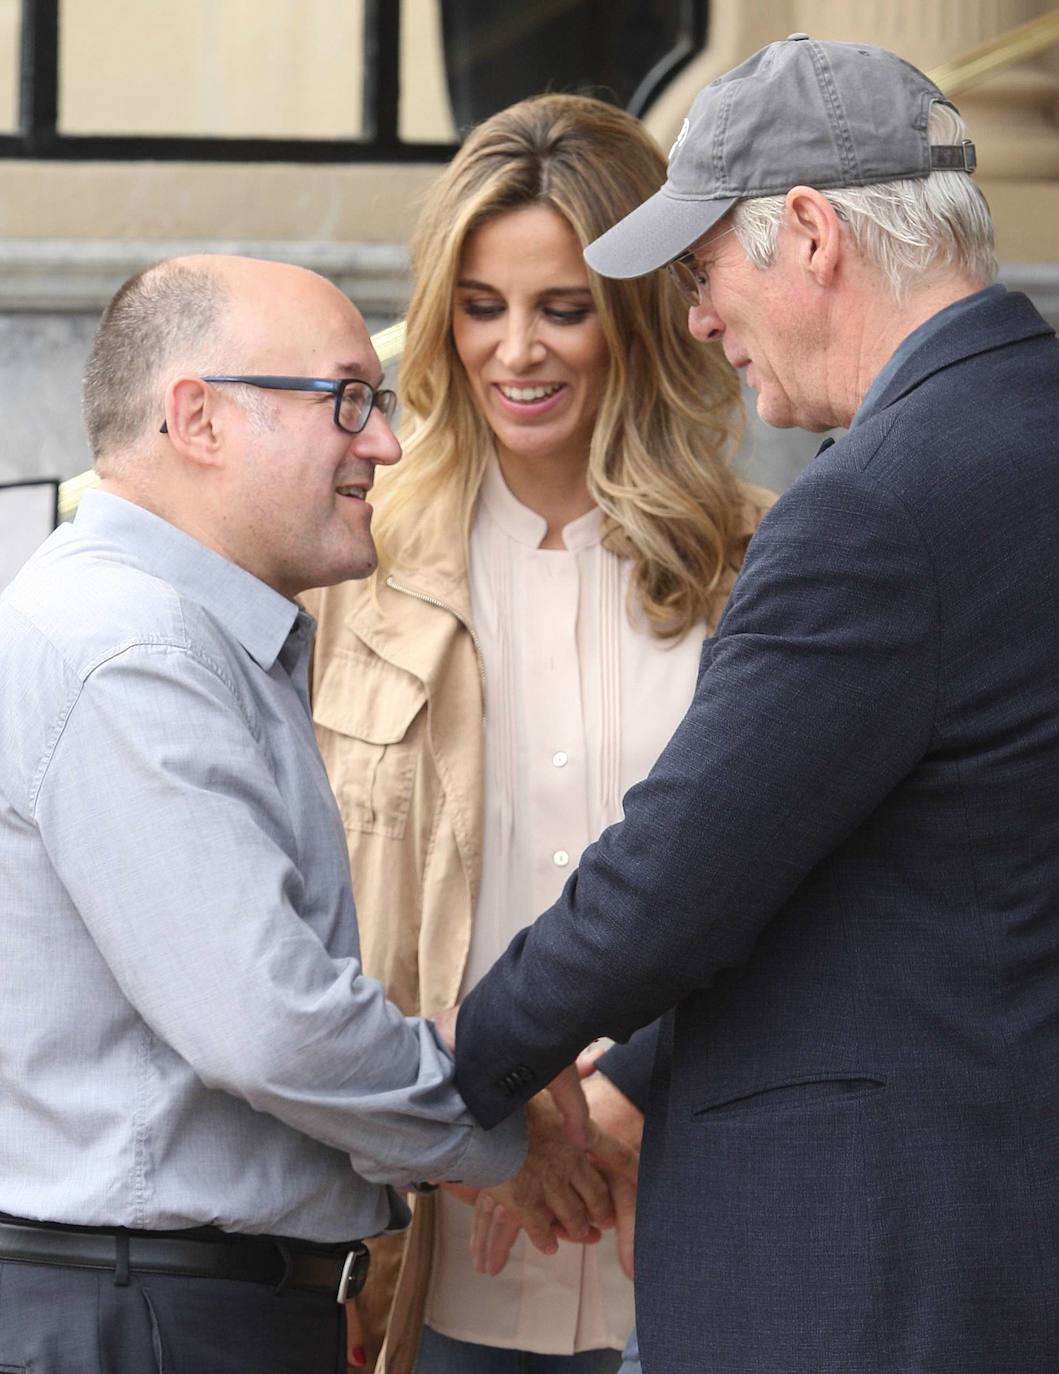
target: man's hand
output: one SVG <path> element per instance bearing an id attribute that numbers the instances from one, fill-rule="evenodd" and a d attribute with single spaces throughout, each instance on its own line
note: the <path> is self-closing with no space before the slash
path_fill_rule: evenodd
<path id="1" fill-rule="evenodd" d="M 549 1083 L 547 1090 L 562 1118 L 564 1135 L 570 1146 L 582 1151 L 588 1149 L 590 1136 L 589 1111 L 577 1065 L 569 1065 Z"/>
<path id="2" fill-rule="evenodd" d="M 478 1272 L 497 1274 L 503 1269 L 519 1229 L 525 1229 L 531 1242 L 544 1253 L 555 1253 L 560 1239 L 583 1243 L 599 1241 L 602 1230 L 616 1227 L 621 1264 L 631 1277 L 636 1187 L 642 1117 L 632 1103 L 603 1075 L 594 1073 L 594 1060 L 568 1066 L 526 1106 L 530 1149 L 521 1171 L 509 1182 L 477 1194 L 471 1252 Z M 455 1053 L 458 1004 L 434 1017 L 435 1031 L 451 1053 Z M 591 1120 L 582 1077 L 590 1074 L 589 1088 L 601 1122 Z"/>
<path id="3" fill-rule="evenodd" d="M 554 1253 L 559 1240 L 595 1243 L 603 1229 L 617 1227 L 620 1259 L 627 1273 L 631 1273 L 638 1148 L 602 1130 L 593 1121 L 587 1128 L 590 1153 L 587 1157 L 569 1145 L 560 1126 L 556 1108 L 541 1095 L 529 1104 L 530 1152 L 522 1172 L 507 1184 L 480 1192 L 477 1200 L 471 1247 L 476 1271 L 495 1275 L 504 1268 L 519 1230 L 524 1227 L 532 1243 L 545 1253 Z M 638 1140 L 638 1133 L 628 1128 L 626 1115 L 607 1093 L 596 1091 L 611 1120 L 619 1121 L 630 1140 Z M 635 1114 L 635 1108 L 608 1082 L 608 1087 Z"/>
<path id="4" fill-rule="evenodd" d="M 592 1120 L 601 1131 L 621 1142 L 629 1151 L 638 1156 L 641 1147 L 644 1119 L 642 1112 L 616 1085 L 603 1071 L 592 1074 L 583 1084 L 586 1101 Z"/>
<path id="5" fill-rule="evenodd" d="M 546 1253 L 555 1253 L 558 1237 L 583 1242 L 598 1241 L 601 1230 L 614 1224 L 609 1187 L 598 1169 L 589 1160 L 584 1151 L 569 1144 L 564 1131 L 563 1119 L 548 1094 L 539 1094 L 527 1104 L 528 1154 L 521 1170 L 512 1180 L 487 1191 L 522 1223 L 534 1246 Z"/>
<path id="6" fill-rule="evenodd" d="M 590 1156 L 609 1181 L 615 1214 L 615 1228 L 620 1263 L 627 1276 L 632 1279 L 638 1161 L 643 1128 L 643 1115 L 633 1102 L 602 1072 L 595 1072 L 584 1084 L 585 1094 L 594 1124 L 600 1132 L 600 1140 L 607 1143 L 607 1149 L 593 1148 Z M 609 1142 L 617 1142 L 621 1152 L 615 1155 Z M 632 1172 L 629 1167 L 630 1159 L 636 1159 Z"/>

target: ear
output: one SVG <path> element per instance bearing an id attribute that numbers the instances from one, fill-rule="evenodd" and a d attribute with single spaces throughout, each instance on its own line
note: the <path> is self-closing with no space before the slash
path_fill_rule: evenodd
<path id="1" fill-rule="evenodd" d="M 784 216 L 800 262 L 818 285 L 824 286 L 832 284 L 840 259 L 842 244 L 842 232 L 841 223 L 834 208 L 824 195 L 816 189 L 804 186 L 795 186 L 785 197 Z"/>
<path id="2" fill-rule="evenodd" d="M 193 376 L 181 376 L 174 379 L 167 387 L 164 400 L 166 428 L 170 442 L 180 456 L 190 462 L 205 466 L 220 467 L 222 454 L 221 427 L 218 421 L 218 394 L 201 378 Z"/>

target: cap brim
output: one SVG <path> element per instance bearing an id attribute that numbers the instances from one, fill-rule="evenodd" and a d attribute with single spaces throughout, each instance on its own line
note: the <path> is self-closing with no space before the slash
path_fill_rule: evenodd
<path id="1" fill-rule="evenodd" d="M 605 277 L 625 279 L 644 275 L 663 266 L 685 251 L 736 203 L 737 197 L 695 200 L 668 195 L 664 187 L 584 249 L 584 257 L 591 268 Z"/>

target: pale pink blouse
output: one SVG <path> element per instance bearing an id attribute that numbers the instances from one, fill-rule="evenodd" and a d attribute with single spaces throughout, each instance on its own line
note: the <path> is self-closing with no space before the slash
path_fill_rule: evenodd
<path id="1" fill-rule="evenodd" d="M 587 844 L 622 815 L 621 795 L 649 770 L 686 711 L 694 690 L 703 637 L 694 633 L 678 643 L 656 639 L 626 605 L 629 565 L 600 546 L 602 512 L 593 510 L 564 527 L 565 550 L 541 550 L 547 522 L 513 497 L 494 458 L 485 476 L 470 541 L 471 603 L 486 679 L 485 825 L 481 882 L 463 991 L 473 986 L 504 950 L 513 935 L 554 902 Z M 619 1268 L 613 1235 L 594 1246 L 562 1244 L 556 1256 L 541 1255 L 521 1235 L 504 1272 L 496 1278 L 474 1274 L 469 1258 L 472 1209 L 443 1194 L 427 1313 L 428 1325 L 452 1338 L 558 1355 L 623 1344 L 633 1322 L 632 1287 Z"/>

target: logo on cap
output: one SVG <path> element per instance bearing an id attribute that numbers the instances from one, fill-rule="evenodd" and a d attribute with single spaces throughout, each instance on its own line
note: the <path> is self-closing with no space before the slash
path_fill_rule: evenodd
<path id="1" fill-rule="evenodd" d="M 681 128 L 669 152 L 668 161 L 670 162 L 686 140 L 690 129 L 689 120 L 685 117 Z"/>

